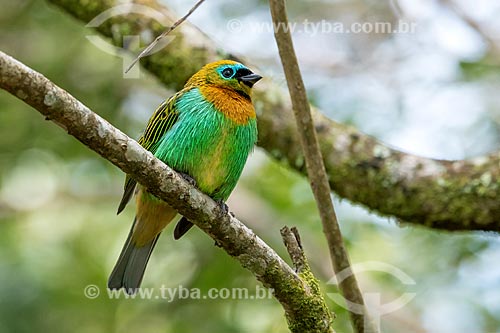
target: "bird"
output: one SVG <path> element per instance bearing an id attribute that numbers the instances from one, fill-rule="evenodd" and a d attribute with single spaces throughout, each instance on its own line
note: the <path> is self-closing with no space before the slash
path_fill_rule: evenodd
<path id="1" fill-rule="evenodd" d="M 207 64 L 189 78 L 183 88 L 161 104 L 150 118 L 142 136 L 138 140 L 139 144 L 176 171 L 193 185 L 216 201 L 227 211 L 225 202 L 236 185 L 248 157 L 257 141 L 257 127 L 256 114 L 251 98 L 252 86 L 262 78 L 241 63 L 230 60 L 221 60 Z M 108 280 L 108 288 L 114 290 L 124 289 L 128 294 L 134 294 L 140 287 L 148 261 L 162 230 L 179 215 L 176 210 L 149 192 L 147 188 L 137 183 L 131 176 L 127 175 L 125 180 L 124 191 L 117 214 L 121 213 L 134 194 L 136 202 L 136 215 L 131 229 L 113 270 Z M 174 239 L 179 239 L 194 225 L 182 216 L 174 229 Z"/>

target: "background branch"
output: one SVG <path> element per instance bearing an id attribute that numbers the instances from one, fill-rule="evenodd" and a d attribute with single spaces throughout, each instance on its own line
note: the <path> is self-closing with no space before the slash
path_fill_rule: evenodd
<path id="1" fill-rule="evenodd" d="M 314 195 L 321 219 L 324 233 L 328 244 L 332 265 L 336 275 L 345 270 L 351 270 L 349 257 L 343 240 L 330 193 L 331 192 L 318 141 L 303 80 L 300 71 L 291 36 L 290 30 L 283 27 L 290 27 L 284 0 L 270 0 L 270 6 L 274 29 L 274 33 L 288 86 L 302 149 L 304 153 L 307 172 L 311 187 Z M 347 304 L 355 332 L 361 333 L 377 331 L 371 322 L 361 292 L 354 274 L 350 275 L 338 284 L 343 295 L 347 300 Z M 357 308 L 353 308 L 351 304 L 355 304 Z M 361 307 L 362 313 L 358 312 Z"/>
<path id="2" fill-rule="evenodd" d="M 500 195 L 500 152 L 464 161 L 447 161 L 425 158 L 398 151 L 348 126 L 332 121 L 313 108 L 312 113 L 331 189 L 342 197 L 364 205 L 369 209 L 383 215 L 393 216 L 403 221 L 435 228 L 451 230 L 475 230 L 500 231 L 500 206 L 497 199 Z M 141 64 L 168 87 L 177 90 L 185 83 L 186 79 L 205 63 L 222 58 L 237 58 L 225 52 L 201 31 L 186 21 L 174 31 L 175 38 L 166 48 L 141 60 Z M 300 172 L 306 172 L 295 123 L 292 118 L 291 107 L 282 89 L 268 80 L 263 80 L 256 89 L 255 96 L 259 125 L 259 145 L 266 150 L 275 158 L 286 163 Z M 142 35 L 145 30 L 159 36 L 166 28 L 146 16 L 137 21 L 137 15 L 130 15 L 111 18 L 98 28 L 99 32 L 110 38 L 114 44 L 122 46 L 122 39 L 111 28 L 121 27 L 130 34 Z M 116 5 L 114 1 L 97 1 L 49 0 L 54 4 L 86 23 L 107 9 Z M 140 3 L 161 11 L 171 26 L 178 19 L 167 7 L 159 5 L 155 0 L 141 0 Z M 246 65 L 251 62 L 240 58 Z"/>
<path id="3" fill-rule="evenodd" d="M 165 37 L 188 18 L 205 0 L 198 0 L 195 4 L 184 16 L 179 19 L 170 27 L 158 36 L 142 51 L 140 53 L 132 62 L 127 68 L 124 73 L 126 73 L 143 57 L 148 55 L 151 51 L 158 43 L 161 39 Z"/>
<path id="4" fill-rule="evenodd" d="M 31 106 L 64 129 L 71 135 L 131 176 L 155 195 L 164 200 L 213 238 L 227 253 L 239 261 L 241 265 L 251 271 L 264 286 L 273 289 L 274 295 L 283 306 L 290 329 L 294 332 L 333 332 L 330 327 L 331 316 L 322 298 L 317 298 L 317 292 L 311 292 L 318 286 L 312 286 L 298 275 L 264 242 L 248 228 L 230 214 L 224 212 L 212 199 L 191 186 L 174 171 L 133 140 L 94 113 L 68 93 L 51 82 L 40 74 L 0 51 L 0 87 Z"/>

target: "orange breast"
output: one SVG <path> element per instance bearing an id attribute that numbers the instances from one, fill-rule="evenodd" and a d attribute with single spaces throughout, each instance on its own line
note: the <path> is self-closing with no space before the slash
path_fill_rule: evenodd
<path id="1" fill-rule="evenodd" d="M 210 86 L 201 86 L 199 89 L 207 101 L 213 104 L 217 110 L 239 125 L 246 125 L 250 119 L 254 119 L 256 116 L 255 111 L 250 99 L 243 96 L 233 90 Z"/>

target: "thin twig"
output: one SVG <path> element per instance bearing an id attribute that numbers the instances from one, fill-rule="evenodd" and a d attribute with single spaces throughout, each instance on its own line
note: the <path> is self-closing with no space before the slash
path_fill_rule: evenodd
<path id="1" fill-rule="evenodd" d="M 149 54 L 149 53 L 156 45 L 160 40 L 166 36 L 176 28 L 190 16 L 205 0 L 199 0 L 187 13 L 187 14 L 182 17 L 178 20 L 170 27 L 161 34 L 155 38 L 155 40 L 150 43 L 132 62 L 125 71 L 127 74 L 131 68 L 143 57 Z"/>
<path id="2" fill-rule="evenodd" d="M 320 214 L 324 233 L 326 237 L 334 270 L 336 274 L 350 268 L 349 258 L 342 237 L 330 194 L 331 192 L 317 137 L 305 88 L 294 49 L 289 27 L 284 0 L 270 0 L 270 7 L 275 29 L 275 37 L 285 74 L 297 125 L 301 144 L 304 153 L 308 175 L 310 180 L 311 186 Z M 348 306 L 355 331 L 359 333 L 376 332 L 376 328 L 372 325 L 365 307 L 363 298 L 354 274 L 350 274 L 347 278 L 340 282 L 339 286 Z M 362 313 L 358 312 L 361 307 Z"/>
<path id="3" fill-rule="evenodd" d="M 299 233 L 296 227 L 289 228 L 285 225 L 280 231 L 284 243 L 286 247 L 291 259 L 297 273 L 301 273 L 306 265 L 306 260 L 304 252 L 302 246 Z"/>

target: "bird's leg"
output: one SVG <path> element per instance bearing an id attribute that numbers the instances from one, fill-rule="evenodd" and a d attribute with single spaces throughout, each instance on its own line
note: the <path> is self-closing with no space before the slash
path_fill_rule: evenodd
<path id="1" fill-rule="evenodd" d="M 191 185 L 195 187 L 197 187 L 197 184 L 195 179 L 189 175 L 185 173 L 179 172 L 180 175 Z"/>
<path id="2" fill-rule="evenodd" d="M 229 208 L 225 202 L 221 199 L 217 199 L 216 202 L 222 210 L 224 214 L 231 213 L 231 214 L 234 218 L 234 214 L 231 212 L 229 212 Z"/>
<path id="3" fill-rule="evenodd" d="M 229 212 L 229 207 L 227 205 L 224 201 L 225 200 L 220 199 L 216 199 L 215 201 L 219 206 L 222 210 L 224 214 L 227 214 L 228 212 L 234 217 L 234 214 L 231 212 Z M 222 247 L 221 243 L 220 243 L 216 240 L 214 245 L 217 247 Z"/>

